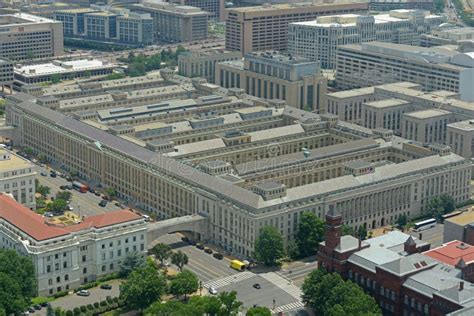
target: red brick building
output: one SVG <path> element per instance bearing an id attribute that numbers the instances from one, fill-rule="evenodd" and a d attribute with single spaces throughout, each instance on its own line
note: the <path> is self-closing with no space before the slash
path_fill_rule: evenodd
<path id="1" fill-rule="evenodd" d="M 341 236 L 342 216 L 331 211 L 326 215 L 326 240 L 320 244 L 317 259 L 321 266 L 332 272 L 338 272 L 345 278 L 355 282 L 376 299 L 385 315 L 401 315 L 405 316 L 432 315 L 445 315 L 455 311 L 452 315 L 463 315 L 470 312 L 470 305 L 474 306 L 474 284 L 471 285 L 474 269 L 471 263 L 474 250 L 459 242 L 428 251 L 431 246 L 425 242 L 398 231 L 393 231 L 382 236 L 362 241 L 352 236 Z"/>

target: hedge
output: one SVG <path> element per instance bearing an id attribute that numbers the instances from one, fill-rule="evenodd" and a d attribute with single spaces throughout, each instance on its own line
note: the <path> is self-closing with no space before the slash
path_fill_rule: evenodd
<path id="1" fill-rule="evenodd" d="M 68 295 L 69 292 L 67 291 L 61 291 L 56 293 L 52 296 L 55 298 L 58 298 L 63 297 L 67 295 Z"/>

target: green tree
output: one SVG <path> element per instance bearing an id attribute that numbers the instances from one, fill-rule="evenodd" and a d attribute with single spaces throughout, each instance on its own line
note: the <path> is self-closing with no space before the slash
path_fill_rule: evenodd
<path id="1" fill-rule="evenodd" d="M 444 194 L 433 198 L 429 200 L 426 207 L 424 211 L 424 216 L 429 217 L 435 218 L 438 220 L 442 220 L 442 216 L 455 210 L 456 206 L 453 198 L 446 194 Z"/>
<path id="2" fill-rule="evenodd" d="M 221 312 L 220 310 L 219 315 L 226 316 L 228 316 L 237 315 L 240 307 L 242 306 L 242 302 L 238 301 L 237 299 L 237 295 L 236 291 L 232 291 L 230 292 L 223 292 L 218 295 L 219 300 L 221 301 L 222 305 Z"/>
<path id="3" fill-rule="evenodd" d="M 161 301 L 157 301 L 150 306 L 144 313 L 144 315 L 149 316 L 153 316 L 157 315 L 162 316 L 201 316 L 204 314 L 198 310 L 193 309 L 193 306 L 185 304 L 181 302 L 177 301 L 169 301 L 162 303 Z"/>
<path id="4" fill-rule="evenodd" d="M 272 314 L 270 310 L 266 307 L 256 306 L 258 307 L 253 307 L 249 309 L 246 313 L 246 316 L 271 316 Z"/>
<path id="5" fill-rule="evenodd" d="M 25 256 L 20 256 L 16 251 L 10 250 L 0 250 L 0 310 L 5 311 L 6 315 L 14 314 L 18 314 L 26 309 L 32 297 L 36 296 L 36 283 L 34 266 L 30 258 Z"/>
<path id="6" fill-rule="evenodd" d="M 55 199 L 55 200 L 47 205 L 47 209 L 52 212 L 60 212 L 64 211 L 67 205 L 67 201 L 66 201 L 62 199 Z"/>
<path id="7" fill-rule="evenodd" d="M 302 293 L 303 291 L 302 299 L 305 304 L 313 308 L 317 307 L 319 303 L 318 298 L 318 288 L 322 278 L 325 274 L 325 271 L 322 269 L 315 269 L 306 277 L 302 286 Z"/>
<path id="8" fill-rule="evenodd" d="M 290 240 L 287 244 L 286 254 L 292 259 L 297 259 L 301 256 L 300 255 L 297 244 L 296 243 L 294 240 Z"/>
<path id="9" fill-rule="evenodd" d="M 398 216 L 397 223 L 400 228 L 406 227 L 405 226 L 407 225 L 408 221 L 408 219 L 406 215 L 405 214 L 401 214 Z"/>
<path id="10" fill-rule="evenodd" d="M 195 296 L 191 298 L 190 303 L 194 305 L 195 306 L 197 306 L 196 300 L 199 299 L 198 301 L 202 304 L 203 308 L 203 312 L 209 315 L 210 316 L 214 316 L 218 314 L 221 309 L 222 305 L 222 303 L 218 297 L 212 296 L 207 296 L 199 297 Z"/>
<path id="11" fill-rule="evenodd" d="M 296 244 L 297 244 L 300 256 L 305 257 L 313 255 L 317 252 L 318 245 L 324 238 L 324 230 L 325 222 L 319 218 L 312 212 L 304 212 L 301 216 L 298 226 L 297 232 L 295 238 Z"/>
<path id="12" fill-rule="evenodd" d="M 143 257 L 139 253 L 134 251 L 135 252 L 129 252 L 124 259 L 120 267 L 119 275 L 122 277 L 127 277 L 133 270 L 137 269 L 145 264 L 145 261 Z"/>
<path id="13" fill-rule="evenodd" d="M 187 301 L 187 295 L 193 293 L 197 291 L 199 286 L 199 280 L 195 274 L 188 270 L 184 270 L 176 275 L 171 281 L 169 288 L 169 292 L 174 295 L 178 297 L 184 295 Z"/>
<path id="14" fill-rule="evenodd" d="M 50 76 L 50 79 L 51 83 L 56 84 L 61 82 L 61 75 L 59 74 L 54 74 Z"/>
<path id="15" fill-rule="evenodd" d="M 348 225 L 343 224 L 342 227 L 342 232 L 341 232 L 343 236 L 347 235 L 351 235 L 354 236 L 355 234 L 354 228 Z"/>
<path id="16" fill-rule="evenodd" d="M 56 194 L 55 198 L 67 201 L 71 199 L 72 195 L 72 193 L 68 191 L 58 191 Z"/>
<path id="17" fill-rule="evenodd" d="M 118 193 L 116 189 L 112 187 L 108 187 L 105 191 L 105 192 L 111 199 L 115 199 L 113 198 L 117 197 Z"/>
<path id="18" fill-rule="evenodd" d="M 34 153 L 32 148 L 30 147 L 25 147 L 24 149 L 23 147 L 23 152 L 28 155 L 30 156 L 34 154 L 32 153 Z"/>
<path id="19" fill-rule="evenodd" d="M 283 239 L 280 233 L 277 229 L 272 226 L 266 226 L 261 229 L 260 234 L 257 238 L 255 242 L 255 257 L 257 261 L 262 263 L 268 266 L 272 266 L 276 265 L 279 259 L 283 258 L 284 254 Z"/>
<path id="20" fill-rule="evenodd" d="M 445 1 L 443 0 L 435 0 L 434 3 L 435 8 L 435 12 L 436 12 L 440 13 L 444 11 L 445 3 Z"/>
<path id="21" fill-rule="evenodd" d="M 43 154 L 39 154 L 37 157 L 37 158 L 40 163 L 44 163 L 43 164 L 48 162 L 47 156 Z"/>
<path id="22" fill-rule="evenodd" d="M 50 193 L 51 189 L 51 188 L 47 186 L 39 185 L 40 186 L 36 186 L 36 193 L 37 193 L 43 196 L 44 197 L 48 195 Z"/>
<path id="23" fill-rule="evenodd" d="M 184 253 L 180 251 L 176 252 L 171 254 L 171 262 L 178 267 L 181 272 L 185 264 L 188 264 L 188 260 L 189 260 L 188 256 Z"/>
<path id="24" fill-rule="evenodd" d="M 50 305 L 47 306 L 46 316 L 55 316 L 55 312 L 54 311 Z"/>
<path id="25" fill-rule="evenodd" d="M 141 310 L 150 306 L 154 302 L 160 299 L 161 296 L 165 293 L 166 285 L 166 279 L 153 265 L 147 264 L 137 268 L 129 274 L 126 281 L 120 285 L 120 297 L 127 308 Z"/>
<path id="26" fill-rule="evenodd" d="M 357 237 L 361 239 L 361 240 L 365 240 L 367 237 L 367 233 L 368 233 L 366 228 L 364 228 L 366 227 L 362 225 L 360 226 L 359 227 L 357 231 Z"/>
<path id="27" fill-rule="evenodd" d="M 155 257 L 157 259 L 160 261 L 160 265 L 163 266 L 164 260 L 168 259 L 171 255 L 172 254 L 172 250 L 170 246 L 166 244 L 161 243 L 157 243 L 151 250 L 151 255 L 152 253 Z"/>

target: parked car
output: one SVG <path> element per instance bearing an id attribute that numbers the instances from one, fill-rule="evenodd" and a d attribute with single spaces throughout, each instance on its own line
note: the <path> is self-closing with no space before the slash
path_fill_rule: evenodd
<path id="1" fill-rule="evenodd" d="M 36 311 L 33 307 L 29 307 L 28 310 L 29 313 L 35 313 Z"/>
<path id="2" fill-rule="evenodd" d="M 71 211 L 75 210 L 74 209 L 72 206 L 68 205 L 66 205 L 65 210 Z"/>
<path id="3" fill-rule="evenodd" d="M 67 190 L 72 190 L 73 188 L 73 186 L 71 185 L 66 185 L 65 188 Z"/>
<path id="4" fill-rule="evenodd" d="M 90 292 L 87 290 L 81 290 L 77 292 L 77 295 L 80 296 L 90 296 Z"/>
<path id="5" fill-rule="evenodd" d="M 224 256 L 220 253 L 216 252 L 214 254 L 213 252 L 213 257 L 219 260 L 222 260 Z"/>
<path id="6" fill-rule="evenodd" d="M 184 242 L 189 242 L 189 238 L 185 236 L 184 236 L 180 238 L 182 239 L 181 240 Z"/>
<path id="7" fill-rule="evenodd" d="M 145 222 L 149 222 L 151 220 L 150 216 L 149 216 L 145 214 L 143 214 L 142 217 L 144 218 Z"/>
<path id="8" fill-rule="evenodd" d="M 43 307 L 47 307 L 51 305 L 47 302 L 45 302 L 41 303 L 42 308 Z"/>
<path id="9" fill-rule="evenodd" d="M 105 200 L 101 200 L 98 204 L 99 206 L 104 207 L 107 205 L 107 201 Z"/>
<path id="10" fill-rule="evenodd" d="M 46 178 L 47 174 L 46 172 L 41 172 L 40 174 L 41 176 L 45 176 Z"/>
<path id="11" fill-rule="evenodd" d="M 66 180 L 68 181 L 72 181 L 73 180 L 71 176 L 66 176 Z"/>
<path id="12" fill-rule="evenodd" d="M 42 308 L 42 306 L 38 304 L 37 304 L 33 306 L 35 310 L 41 310 Z"/>
<path id="13" fill-rule="evenodd" d="M 66 190 L 66 185 L 61 185 L 59 188 L 62 190 Z"/>
<path id="14" fill-rule="evenodd" d="M 115 202 L 114 205 L 118 207 L 121 207 L 121 204 L 119 202 Z"/>
<path id="15" fill-rule="evenodd" d="M 198 249 L 202 250 L 206 247 L 201 243 L 197 243 L 196 246 Z"/>
<path id="16" fill-rule="evenodd" d="M 188 243 L 193 246 L 196 245 L 196 241 L 190 239 Z"/>
<path id="17" fill-rule="evenodd" d="M 93 193 L 97 196 L 101 196 L 101 193 L 97 191 L 96 191 Z"/>
<path id="18" fill-rule="evenodd" d="M 204 248 L 204 252 L 206 252 L 208 254 L 212 254 L 213 252 L 213 250 L 207 247 Z"/>
<path id="19" fill-rule="evenodd" d="M 101 289 L 110 290 L 112 289 L 112 285 L 106 284 L 102 284 L 100 287 Z"/>
<path id="20" fill-rule="evenodd" d="M 107 201 L 110 200 L 108 196 L 106 195 L 102 195 L 102 199 Z"/>
<path id="21" fill-rule="evenodd" d="M 50 175 L 50 177 L 55 178 L 57 177 L 57 173 L 55 172 L 51 172 Z"/>
<path id="22" fill-rule="evenodd" d="M 215 295 L 217 294 L 217 289 L 213 287 L 209 287 L 208 291 L 209 291 L 210 294 Z"/>
<path id="23" fill-rule="evenodd" d="M 93 188 L 89 187 L 88 190 L 90 193 L 95 193 L 95 190 Z"/>
<path id="24" fill-rule="evenodd" d="M 62 173 L 61 173 L 58 175 L 62 178 L 66 178 L 66 175 Z"/>
<path id="25" fill-rule="evenodd" d="M 254 285 L 253 283 L 253 287 L 256 289 L 261 289 L 261 285 L 259 283 L 255 283 Z"/>
<path id="26" fill-rule="evenodd" d="M 45 211 L 44 216 L 49 217 L 53 217 L 54 216 L 52 212 L 46 212 Z"/>

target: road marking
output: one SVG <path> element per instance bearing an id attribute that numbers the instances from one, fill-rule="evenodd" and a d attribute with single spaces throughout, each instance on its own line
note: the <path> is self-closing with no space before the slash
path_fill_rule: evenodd
<path id="1" fill-rule="evenodd" d="M 283 312 L 288 311 L 304 308 L 304 304 L 302 302 L 298 301 L 296 302 L 295 302 L 280 306 L 276 307 L 273 311 L 275 313 Z"/>
<path id="2" fill-rule="evenodd" d="M 262 277 L 273 284 L 281 289 L 299 301 L 301 300 L 302 293 L 301 289 L 296 286 L 291 282 L 290 283 L 288 279 L 286 279 L 281 275 L 277 273 L 273 272 L 270 272 L 261 274 L 259 275 Z"/>
<path id="3" fill-rule="evenodd" d="M 218 288 L 224 287 L 230 284 L 239 282 L 243 280 L 245 280 L 255 276 L 255 274 L 251 272 L 247 271 L 245 271 L 240 273 L 213 280 L 205 283 L 204 286 L 207 288 L 211 287 Z"/>

